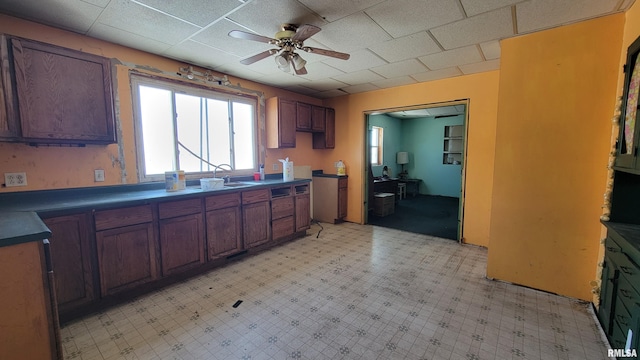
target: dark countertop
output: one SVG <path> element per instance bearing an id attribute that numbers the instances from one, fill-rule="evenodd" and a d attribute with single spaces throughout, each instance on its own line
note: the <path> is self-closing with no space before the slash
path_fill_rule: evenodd
<path id="1" fill-rule="evenodd" d="M 41 240 L 50 238 L 51 232 L 35 212 L 0 212 L 0 247 Z"/>
<path id="2" fill-rule="evenodd" d="M 320 173 L 315 173 L 311 176 L 315 177 L 319 177 L 336 178 L 346 178 L 349 176 L 345 175 L 330 174 Z"/>
<path id="3" fill-rule="evenodd" d="M 186 190 L 167 192 L 164 183 L 156 183 L 68 189 L 18 192 L 0 194 L 0 212 L 36 212 L 41 216 L 51 214 L 60 214 L 92 209 L 104 209 L 140 205 L 154 201 L 175 200 L 200 197 L 204 194 L 211 195 L 218 193 L 230 192 L 242 190 L 263 188 L 286 184 L 308 183 L 311 179 L 296 179 L 292 181 L 285 182 L 280 178 L 261 181 L 237 181 L 244 185 L 205 191 L 200 189 L 199 182 L 188 182 Z"/>
<path id="4" fill-rule="evenodd" d="M 617 233 L 620 237 L 624 238 L 628 243 L 634 247 L 636 251 L 640 252 L 640 225 L 623 223 L 609 222 L 602 222 L 608 229 L 613 231 Z"/>

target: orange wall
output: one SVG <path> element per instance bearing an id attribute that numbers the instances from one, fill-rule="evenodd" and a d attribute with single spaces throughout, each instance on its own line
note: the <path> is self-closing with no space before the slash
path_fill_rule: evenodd
<path id="1" fill-rule="evenodd" d="M 328 152 L 322 167 L 331 169 L 334 161 L 341 159 L 345 162 L 349 177 L 347 221 L 360 223 L 364 221 L 363 204 L 365 200 L 363 175 L 365 167 L 364 141 L 365 131 L 365 112 L 386 109 L 442 102 L 460 99 L 469 99 L 469 118 L 467 142 L 468 146 L 466 162 L 466 198 L 463 237 L 467 243 L 487 246 L 489 237 L 489 218 L 491 206 L 495 129 L 497 109 L 499 71 L 488 72 L 364 93 L 345 96 L 326 100 L 325 103 L 336 109 L 336 148 Z"/>
<path id="2" fill-rule="evenodd" d="M 0 142 L 0 175 L 6 172 L 27 172 L 28 187 L 0 188 L 0 192 L 23 191 L 113 185 L 138 182 L 134 138 L 131 94 L 129 82 L 129 71 L 133 68 L 147 68 L 154 69 L 154 73 L 174 78 L 179 67 L 184 67 L 185 63 L 176 61 L 65 31 L 41 25 L 0 14 L 0 33 L 5 33 L 112 58 L 121 65 L 115 65 L 116 76 L 116 104 L 118 135 L 118 144 L 103 146 L 88 145 L 84 148 L 52 147 L 31 147 L 25 144 Z M 288 156 L 297 165 L 311 165 L 313 169 L 319 169 L 324 151 L 312 150 L 311 134 L 298 133 L 296 149 L 266 150 L 265 169 L 266 173 L 282 172 L 272 170 L 272 163 L 280 164 L 277 160 Z M 241 79 L 230 77 L 230 82 L 246 89 L 263 92 L 265 98 L 280 96 L 321 106 L 321 100 Z M 93 171 L 100 168 L 105 170 L 105 182 L 95 183 L 93 179 Z"/>
<path id="3" fill-rule="evenodd" d="M 607 160 L 610 147 L 611 119 L 614 111 L 624 20 L 623 13 L 501 41 L 501 68 L 491 220 L 487 276 L 585 300 L 591 299 L 589 282 L 594 279 L 600 238 L 600 217 L 607 172 Z"/>

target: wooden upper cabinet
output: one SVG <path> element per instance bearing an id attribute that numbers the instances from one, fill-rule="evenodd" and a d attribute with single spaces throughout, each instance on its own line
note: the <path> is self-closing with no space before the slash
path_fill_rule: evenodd
<path id="1" fill-rule="evenodd" d="M 267 140 L 267 148 L 295 148 L 296 142 L 297 102 L 274 97 L 266 100 L 266 118 Z"/>
<path id="2" fill-rule="evenodd" d="M 312 106 L 311 119 L 311 130 L 314 132 L 325 132 L 325 108 L 320 106 Z"/>
<path id="3" fill-rule="evenodd" d="M 10 63 L 8 45 L 6 36 L 0 34 L 0 140 L 9 141 L 18 139 L 20 133 L 19 128 L 17 112 L 17 99 L 15 95 L 13 84 L 11 80 Z"/>
<path id="4" fill-rule="evenodd" d="M 312 130 L 312 108 L 310 104 L 303 103 L 297 102 L 296 126 L 296 130 L 299 131 L 307 132 Z"/>
<path id="5" fill-rule="evenodd" d="M 331 149 L 335 148 L 335 110 L 331 108 L 325 108 L 325 128 L 324 132 L 313 132 L 313 149 Z"/>
<path id="6" fill-rule="evenodd" d="M 11 38 L 11 51 L 20 119 L 22 140 L 34 143 L 99 144 L 115 143 L 113 96 L 110 60 L 99 56 L 25 39 Z"/>

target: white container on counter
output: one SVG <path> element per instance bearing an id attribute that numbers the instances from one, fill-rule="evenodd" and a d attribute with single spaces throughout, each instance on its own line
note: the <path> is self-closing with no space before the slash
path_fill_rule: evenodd
<path id="1" fill-rule="evenodd" d="M 279 159 L 280 162 L 282 162 L 283 168 L 283 181 L 293 181 L 294 179 L 293 162 L 289 160 L 288 156 L 286 159 Z"/>
<path id="2" fill-rule="evenodd" d="M 224 187 L 224 179 L 220 178 L 202 178 L 201 180 L 200 178 L 201 189 L 204 191 L 209 190 L 220 189 Z"/>
<path id="3" fill-rule="evenodd" d="M 165 183 L 166 191 L 175 191 L 182 190 L 186 189 L 186 180 L 184 171 L 178 170 L 180 171 L 171 171 L 165 172 Z"/>

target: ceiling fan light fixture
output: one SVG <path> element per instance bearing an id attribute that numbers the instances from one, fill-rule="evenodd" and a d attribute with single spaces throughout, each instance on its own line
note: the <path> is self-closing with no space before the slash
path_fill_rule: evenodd
<path id="1" fill-rule="evenodd" d="M 285 72 L 289 72 L 290 70 L 289 60 L 290 58 L 288 52 L 282 52 L 284 53 L 278 55 L 275 57 L 275 61 L 279 69 Z"/>
<path id="2" fill-rule="evenodd" d="M 300 70 L 300 69 L 304 68 L 307 62 L 301 57 L 298 54 L 294 53 L 293 54 L 291 58 L 293 65 L 296 70 Z"/>

